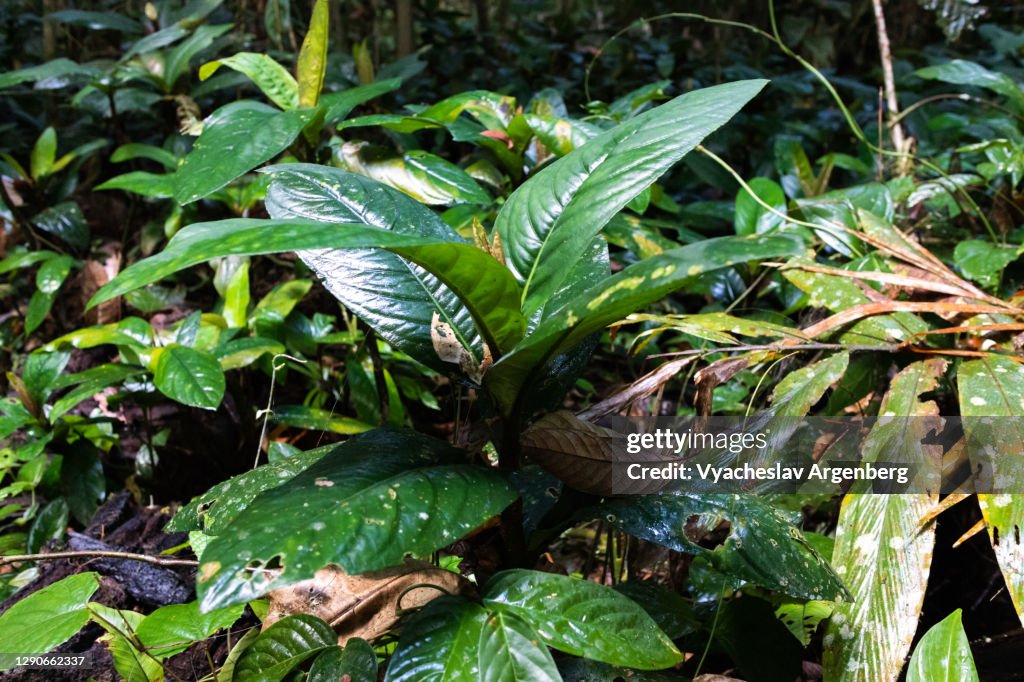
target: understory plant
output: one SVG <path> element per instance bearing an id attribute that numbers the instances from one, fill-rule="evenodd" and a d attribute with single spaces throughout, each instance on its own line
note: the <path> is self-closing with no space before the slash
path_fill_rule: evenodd
<path id="1" fill-rule="evenodd" d="M 790 44 L 828 58 L 810 23 L 766 9 L 769 28 L 675 12 L 660 18 L 740 31 L 773 51 L 757 63 L 695 68 L 683 95 L 671 98 L 672 48 L 640 21 L 633 67 L 649 65 L 643 80 L 609 103 L 591 101 L 587 68 L 582 108 L 567 105 L 579 92 L 470 90 L 450 95 L 421 70 L 430 54 L 411 54 L 376 72 L 365 42 L 352 50 L 359 86 L 332 84 L 327 0 L 314 1 L 305 39 L 294 54 L 253 52 L 251 36 L 218 23 L 217 3 L 200 0 L 181 10 L 158 2 L 143 24 L 109 12 L 60 11 L 50 19 L 121 35 L 120 56 L 82 64 L 63 58 L 0 75 L 0 88 L 68 89 L 82 129 L 31 135 L 31 149 L 0 156 L 10 249 L 0 263 L 4 299 L 25 298 L 0 326 L 10 348 L 9 395 L 0 402 L 0 548 L 20 570 L 3 575 L 4 597 L 39 578 L 38 560 L 90 520 L 119 475 L 140 502 L 179 432 L 150 428 L 150 411 L 180 409 L 185 425 L 228 414 L 240 423 L 245 462 L 183 506 L 169 505 L 166 532 L 182 534 L 162 557 L 108 551 L 115 559 L 195 570 L 195 594 L 145 613 L 107 606 L 101 566 L 44 585 L 0 614 L 0 642 L 19 637 L 24 654 L 50 652 L 90 625 L 125 680 L 172 678 L 171 660 L 228 630 L 215 678 L 249 680 L 679 680 L 718 665 L 750 680 L 793 680 L 804 674 L 803 661 L 820 661 L 825 680 L 976 680 L 969 611 L 926 599 L 945 520 L 959 513 L 973 520 L 955 539 L 990 565 L 988 599 L 1016 626 L 1024 603 L 1024 498 L 1008 491 L 824 496 L 671 493 L 622 497 L 610 488 L 607 415 L 738 416 L 769 424 L 807 416 L 1019 418 L 1024 411 L 1024 373 L 1020 364 L 1023 145 L 1020 40 L 991 24 L 983 31 L 994 47 L 975 62 L 922 53 L 895 65 L 904 109 L 877 110 L 875 84 L 828 78 Z M 80 208 L 98 197 L 144 216 L 139 234 L 119 233 L 124 251 L 97 270 L 98 243 Z M 60 305 L 76 276 L 91 283 L 88 324 L 69 321 Z M 876 461 L 899 454 L 904 438 L 880 421 L 865 440 Z M 127 475 L 112 472 L 129 417 L 146 423 Z M 265 2 L 267 32 L 284 45 L 290 2 Z M 1019 428 L 992 445 L 1007 462 L 1024 452 Z M 935 454 L 949 471 L 971 466 L 960 446 Z M 432 93 L 427 105 L 403 99 L 413 87 Z M 173 105 L 170 133 L 152 110 Z M 235 87 L 268 100 L 224 98 Z M 785 58 L 800 68 L 775 78 Z"/>

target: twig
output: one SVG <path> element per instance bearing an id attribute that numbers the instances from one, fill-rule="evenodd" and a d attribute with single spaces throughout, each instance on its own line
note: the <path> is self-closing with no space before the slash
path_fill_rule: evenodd
<path id="1" fill-rule="evenodd" d="M 257 444 L 256 453 L 253 465 L 254 470 L 259 464 L 259 458 L 262 451 L 263 444 L 266 438 L 269 419 L 272 413 L 273 398 L 277 372 L 286 366 L 283 362 L 278 365 L 278 358 L 289 359 L 301 364 L 306 364 L 306 360 L 283 353 L 280 353 L 273 356 L 271 361 L 272 367 L 271 385 L 266 409 L 257 411 L 256 416 L 257 419 L 263 418 L 263 422 L 259 439 Z"/>
<path id="2" fill-rule="evenodd" d="M 899 119 L 899 107 L 896 92 L 893 72 L 891 48 L 886 28 L 884 13 L 881 0 L 872 0 L 876 24 L 878 41 L 882 66 L 885 96 L 887 108 L 888 126 L 896 152 L 909 153 L 909 146 L 901 123 Z M 907 157 L 902 157 L 898 164 L 898 175 L 905 175 L 908 169 Z"/>
<path id="3" fill-rule="evenodd" d="M 0 566 L 9 564 L 33 561 L 41 561 L 70 558 L 90 558 L 101 557 L 137 561 L 159 566 L 181 566 L 194 567 L 198 566 L 198 561 L 189 559 L 181 559 L 158 557 L 149 555 L 109 550 L 82 550 L 18 555 L 9 555 L 0 557 Z"/>

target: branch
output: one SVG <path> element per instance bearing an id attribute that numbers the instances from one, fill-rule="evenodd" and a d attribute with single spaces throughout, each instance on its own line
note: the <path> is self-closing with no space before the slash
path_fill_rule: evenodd
<path id="1" fill-rule="evenodd" d="M 16 563 L 31 561 L 40 561 L 69 558 L 85 558 L 102 557 L 137 561 L 159 566 L 177 566 L 198 567 L 198 561 L 189 559 L 178 559 L 109 550 L 84 550 L 80 551 L 67 551 L 33 554 L 0 556 L 0 566 Z"/>
<path id="2" fill-rule="evenodd" d="M 882 65 L 885 97 L 888 111 L 888 125 L 895 149 L 899 153 L 909 153 L 909 146 L 899 118 L 899 107 L 895 87 L 890 43 L 887 33 L 883 8 L 881 0 L 872 0 L 876 23 L 879 48 Z M 899 163 L 899 171 L 900 175 L 906 174 L 907 158 L 902 158 Z"/>

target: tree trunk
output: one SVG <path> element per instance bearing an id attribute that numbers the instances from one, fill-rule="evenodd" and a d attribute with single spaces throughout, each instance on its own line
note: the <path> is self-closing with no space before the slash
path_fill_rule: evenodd
<path id="1" fill-rule="evenodd" d="M 395 37 L 397 57 L 403 57 L 413 53 L 415 49 L 414 40 L 414 28 L 413 5 L 412 0 L 396 0 L 395 15 Z"/>

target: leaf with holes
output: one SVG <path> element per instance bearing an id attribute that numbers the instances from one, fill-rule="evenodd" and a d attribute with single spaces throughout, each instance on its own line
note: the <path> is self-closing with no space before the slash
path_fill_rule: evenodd
<path id="1" fill-rule="evenodd" d="M 218 534 L 261 493 L 279 485 L 293 477 L 327 454 L 334 446 L 326 446 L 306 452 L 297 454 L 273 463 L 264 465 L 233 477 L 214 486 L 180 509 L 166 527 L 168 531 L 177 532 L 201 530 L 212 535 Z"/>
<path id="2" fill-rule="evenodd" d="M 204 611 L 246 601 L 273 589 L 310 578 L 322 567 L 331 562 L 354 574 L 399 564 L 405 555 L 422 556 L 454 542 L 501 511 L 518 497 L 513 487 L 496 471 L 464 464 L 465 454 L 440 442 L 408 431 L 382 429 L 349 440 L 282 485 L 261 494 L 214 539 L 204 551 L 197 588 Z"/>
<path id="3" fill-rule="evenodd" d="M 663 494 L 634 497 L 607 503 L 594 510 L 614 526 L 634 536 L 679 551 L 706 557 L 715 567 L 727 574 L 784 594 L 805 599 L 833 600 L 847 594 L 840 579 L 825 560 L 811 546 L 799 531 L 784 516 L 761 499 L 752 495 L 708 494 L 698 495 Z M 689 529 L 695 519 L 701 526 L 713 528 L 722 520 L 729 521 L 729 537 L 714 550 L 703 547 Z"/>

